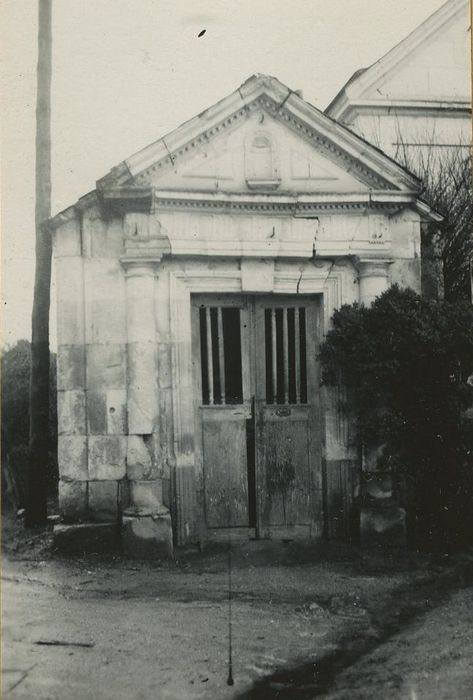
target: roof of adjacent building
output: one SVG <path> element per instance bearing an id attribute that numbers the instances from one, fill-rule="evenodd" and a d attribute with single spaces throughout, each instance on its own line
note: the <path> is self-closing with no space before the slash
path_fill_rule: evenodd
<path id="1" fill-rule="evenodd" d="M 470 0 L 449 0 L 378 60 L 371 65 L 357 70 L 343 86 L 326 108 L 325 113 L 338 120 L 343 119 L 353 106 L 386 102 L 387 97 L 392 104 L 412 102 L 417 102 L 420 107 L 434 106 L 453 109 L 471 109 L 470 51 L 468 49 L 469 41 L 462 42 L 461 51 L 462 70 L 465 77 L 464 83 L 468 94 L 460 95 L 456 98 L 452 95 L 440 100 L 433 92 L 431 100 L 421 96 L 416 100 L 412 98 L 403 100 L 395 89 L 393 94 L 386 95 L 386 90 L 380 90 L 396 72 L 410 65 L 410 72 L 403 76 L 403 84 L 409 83 L 410 78 L 415 79 L 416 68 L 412 69 L 412 63 L 418 55 L 427 50 L 433 41 L 441 41 L 451 29 L 454 21 L 461 20 L 471 35 Z M 458 36 L 458 44 L 463 39 Z M 431 70 L 437 70 L 435 66 Z"/>

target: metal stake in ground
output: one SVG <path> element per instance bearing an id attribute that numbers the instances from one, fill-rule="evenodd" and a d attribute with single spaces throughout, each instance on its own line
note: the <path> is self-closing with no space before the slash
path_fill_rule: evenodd
<path id="1" fill-rule="evenodd" d="M 230 515 L 230 495 L 229 493 L 228 504 L 228 524 L 227 522 L 228 530 L 228 672 L 227 685 L 231 686 L 234 685 L 232 661 L 232 566 L 231 547 L 230 526 L 231 522 Z"/>

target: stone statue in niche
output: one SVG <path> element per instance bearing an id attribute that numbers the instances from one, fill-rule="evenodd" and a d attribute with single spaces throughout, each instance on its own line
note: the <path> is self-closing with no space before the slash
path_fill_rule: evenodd
<path id="1" fill-rule="evenodd" d="M 272 138 L 267 132 L 259 130 L 250 134 L 246 140 L 245 149 L 245 170 L 247 186 L 251 189 L 273 190 L 279 188 L 280 181 L 277 164 L 277 155 L 274 142 Z"/>

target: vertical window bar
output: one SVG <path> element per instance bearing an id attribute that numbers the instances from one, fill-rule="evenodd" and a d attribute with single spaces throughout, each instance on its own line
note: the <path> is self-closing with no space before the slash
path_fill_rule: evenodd
<path id="1" fill-rule="evenodd" d="M 286 405 L 289 401 L 288 391 L 289 381 L 289 360 L 288 337 L 288 311 L 287 307 L 282 308 L 283 316 L 283 377 L 284 387 L 283 385 L 284 402 Z"/>
<path id="2" fill-rule="evenodd" d="M 222 317 L 222 307 L 217 307 L 217 326 L 218 330 L 217 335 L 218 352 L 219 362 L 220 391 L 220 396 L 221 404 L 226 404 L 225 377 L 224 350 L 223 320 Z"/>
<path id="3" fill-rule="evenodd" d="M 277 403 L 277 357 L 276 334 L 276 311 L 273 307 L 271 310 L 271 338 L 272 360 L 272 391 L 273 403 Z"/>
<path id="4" fill-rule="evenodd" d="M 274 402 L 272 386 L 272 361 L 271 338 L 271 314 L 270 309 L 265 309 L 264 313 L 265 345 L 265 367 L 266 389 L 266 403 L 269 404 Z"/>
<path id="5" fill-rule="evenodd" d="M 214 387 L 213 364 L 212 344 L 211 321 L 211 311 L 210 307 L 206 307 L 206 321 L 207 343 L 208 376 L 209 398 L 209 404 L 214 406 Z"/>
<path id="6" fill-rule="evenodd" d="M 295 325 L 294 329 L 295 339 L 295 372 L 296 394 L 296 404 L 300 404 L 301 400 L 301 393 L 300 370 L 300 334 L 299 313 L 300 309 L 296 306 L 294 321 Z"/>
<path id="7" fill-rule="evenodd" d="M 306 350 L 307 346 L 306 329 L 306 309 L 301 306 L 300 313 L 300 339 L 301 351 L 300 355 L 301 369 L 301 403 L 307 403 L 307 373 Z"/>

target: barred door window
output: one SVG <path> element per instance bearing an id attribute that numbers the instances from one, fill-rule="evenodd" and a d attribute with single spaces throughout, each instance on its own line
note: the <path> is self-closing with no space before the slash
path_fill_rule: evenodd
<path id="1" fill-rule="evenodd" d="M 243 404 L 241 343 L 240 324 L 240 309 L 235 307 L 209 306 L 201 306 L 199 310 L 201 362 L 202 396 L 202 405 L 214 405 Z"/>
<path id="2" fill-rule="evenodd" d="M 265 355 L 266 377 L 266 403 L 271 404 L 307 404 L 306 332 L 306 311 L 304 307 L 265 308 Z"/>

